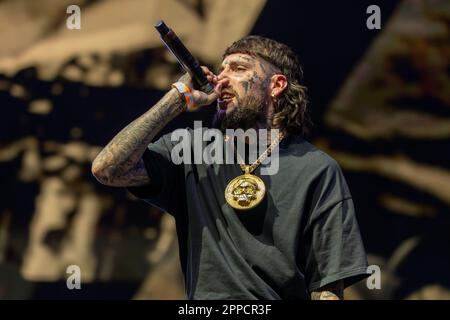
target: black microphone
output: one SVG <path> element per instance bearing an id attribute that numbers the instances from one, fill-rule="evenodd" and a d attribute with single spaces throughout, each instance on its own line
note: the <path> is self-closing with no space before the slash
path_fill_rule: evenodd
<path id="1" fill-rule="evenodd" d="M 161 35 L 161 39 L 165 45 L 172 53 L 176 58 L 183 68 L 191 75 L 193 79 L 195 84 L 203 91 L 207 93 L 212 92 L 214 88 L 209 82 L 204 74 L 202 69 L 198 61 L 189 51 L 184 45 L 172 29 L 168 28 L 166 24 L 161 20 L 156 23 L 155 27 Z"/>

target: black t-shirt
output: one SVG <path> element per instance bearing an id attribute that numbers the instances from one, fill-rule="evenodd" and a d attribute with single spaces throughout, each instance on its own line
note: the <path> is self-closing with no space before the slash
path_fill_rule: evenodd
<path id="1" fill-rule="evenodd" d="M 227 204 L 224 194 L 227 184 L 242 172 L 238 164 L 174 164 L 171 160 L 171 151 L 176 142 L 172 142 L 169 133 L 147 147 L 143 157 L 151 182 L 148 186 L 127 188 L 136 196 L 162 209 L 175 217 L 182 267 L 188 299 L 309 299 L 310 292 L 337 280 L 344 280 L 345 287 L 367 276 L 367 261 L 356 218 L 352 198 L 341 170 L 335 160 L 299 136 L 288 136 L 279 144 L 279 169 L 276 175 L 260 175 L 261 166 L 253 172 L 265 182 L 266 195 L 258 207 L 245 211 L 235 210 Z"/>

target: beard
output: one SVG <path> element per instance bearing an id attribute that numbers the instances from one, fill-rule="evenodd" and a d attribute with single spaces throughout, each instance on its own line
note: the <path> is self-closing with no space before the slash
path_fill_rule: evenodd
<path id="1" fill-rule="evenodd" d="M 224 134 L 226 129 L 242 129 L 245 131 L 251 128 L 256 128 L 260 123 L 265 124 L 266 120 L 265 112 L 267 103 L 262 96 L 255 96 L 251 95 L 237 101 L 237 105 L 227 114 L 226 111 L 219 108 L 214 117 L 212 127 L 220 129 Z"/>

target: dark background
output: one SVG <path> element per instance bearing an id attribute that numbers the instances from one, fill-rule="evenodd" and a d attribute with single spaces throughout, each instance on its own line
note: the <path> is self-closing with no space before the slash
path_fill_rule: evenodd
<path id="1" fill-rule="evenodd" d="M 354 199 L 357 215 L 370 263 L 380 265 L 382 272 L 382 290 L 368 290 L 363 282 L 348 290 L 348 297 L 356 299 L 450 299 L 450 256 L 446 247 L 449 242 L 449 221 L 450 189 L 439 179 L 449 175 L 449 125 L 444 123 L 442 134 L 407 134 L 411 123 L 400 117 L 384 132 L 383 128 L 399 111 L 410 110 L 433 118 L 417 117 L 416 126 L 434 127 L 433 120 L 449 120 L 449 49 L 449 6 L 442 1 L 267 1 L 249 33 L 269 37 L 290 45 L 299 56 L 304 72 L 304 83 L 307 88 L 314 127 L 309 140 L 337 159 L 342 167 Z M 90 160 L 118 131 L 144 112 L 166 92 L 145 82 L 145 71 L 159 65 L 168 65 L 175 79 L 181 73 L 178 66 L 161 58 L 165 48 L 145 48 L 131 54 L 113 54 L 108 63 L 124 72 L 125 80 L 120 86 L 94 85 L 68 79 L 62 71 L 50 81 L 42 79 L 34 66 L 16 70 L 13 74 L 0 73 L 4 88 L 0 90 L 1 121 L 0 130 L 0 150 L 9 150 L 26 138 L 35 141 L 14 156 L 0 157 L 1 193 L 0 213 L 2 217 L 0 275 L 0 299 L 110 298 L 183 299 L 175 242 L 172 237 L 163 258 L 150 263 L 147 257 L 161 237 L 163 214 L 134 199 L 125 190 L 101 186 L 90 174 Z M 41 233 L 41 246 L 50 251 L 56 260 L 63 256 L 65 242 L 76 237 L 70 233 L 80 208 L 76 203 L 86 194 L 96 195 L 98 203 L 106 203 L 99 212 L 90 249 L 97 261 L 93 278 L 84 282 L 82 291 L 66 290 L 64 267 L 53 280 L 25 277 L 22 271 L 27 247 L 31 246 L 32 221 L 37 211 L 36 197 L 42 194 L 44 180 L 60 177 L 71 164 L 80 169 L 76 178 L 61 180 L 76 204 L 63 212 L 66 221 L 57 228 L 49 227 Z M 83 144 L 81 160 L 59 151 L 66 164 L 55 169 L 43 169 L 31 179 L 22 179 L 19 173 L 24 167 L 24 160 L 30 147 L 42 162 L 55 155 L 44 146 L 49 140 L 64 145 L 75 142 Z M 179 127 L 191 126 L 193 120 L 211 121 L 214 107 L 200 112 L 179 117 L 163 130 L 162 134 Z M 370 123 L 380 131 L 368 138 L 348 131 L 348 123 L 363 123 L 374 110 L 378 112 Z M 366 25 L 366 8 L 374 3 L 381 8 L 381 30 L 367 30 Z M 208 1 L 178 1 L 196 13 L 200 21 L 207 18 Z M 388 25 L 393 18 L 406 28 L 412 22 L 421 24 L 426 32 L 405 34 Z M 37 100 L 51 101 L 54 107 L 47 113 L 30 112 L 30 104 Z M 353 73 L 359 65 L 376 66 L 363 74 L 363 78 L 372 81 L 362 81 Z M 355 94 L 339 98 L 345 83 L 356 85 Z M 418 164 L 426 171 L 417 171 L 418 183 L 408 161 Z M 434 21 L 444 29 L 444 39 L 435 35 Z M 380 156 L 397 161 L 398 166 L 390 168 L 389 162 L 378 161 Z M 13 84 L 25 88 L 26 94 L 13 94 Z M 63 64 L 62 68 L 80 63 L 75 56 Z M 349 122 L 336 123 L 328 120 L 335 115 Z M 448 63 L 426 64 L 437 56 Z M 423 23 L 409 16 L 411 12 L 425 17 Z M 412 85 L 417 89 L 413 95 L 402 90 Z M 375 47 L 374 42 L 383 37 L 389 40 Z M 64 88 L 61 94 L 55 94 L 55 84 Z M 103 58 L 93 53 L 91 57 L 94 62 Z M 96 3 L 82 4 L 82 11 Z M 202 61 L 203 63 L 215 68 L 213 61 Z M 65 11 L 54 28 L 62 24 Z M 388 99 L 378 99 L 388 90 Z M 404 173 L 400 179 L 396 172 L 404 169 Z M 167 277 L 175 279 L 173 283 L 166 283 Z M 146 236 L 151 228 L 154 236 Z M 166 290 L 168 295 L 161 295 L 161 290 Z M 164 270 L 172 270 L 164 276 Z"/>

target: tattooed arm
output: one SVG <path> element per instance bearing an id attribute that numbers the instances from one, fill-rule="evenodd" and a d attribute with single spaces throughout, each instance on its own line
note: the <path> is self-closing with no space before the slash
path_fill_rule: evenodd
<path id="1" fill-rule="evenodd" d="M 320 288 L 315 291 L 314 290 L 311 294 L 311 299 L 314 300 L 344 300 L 343 289 L 344 291 L 343 281 L 337 281 L 330 284 Z"/>
<path id="2" fill-rule="evenodd" d="M 154 106 L 148 111 L 121 130 L 97 156 L 92 165 L 92 172 L 98 181 L 106 185 L 115 186 L 139 186 L 150 182 L 149 177 L 143 163 L 142 156 L 145 150 L 156 134 L 170 121 L 175 117 L 182 112 L 181 108 L 183 101 L 177 90 L 173 88 Z"/>
<path id="3" fill-rule="evenodd" d="M 145 168 L 142 156 L 147 147 L 160 130 L 174 118 L 182 112 L 181 106 L 185 102 L 182 96 L 174 87 L 153 107 L 118 133 L 109 143 L 97 156 L 92 165 L 92 172 L 98 181 L 105 185 L 122 187 L 129 186 L 138 186 L 150 183 L 150 178 Z M 216 77 L 208 70 L 204 68 L 205 73 L 210 81 L 216 85 L 215 91 L 208 95 L 202 91 L 193 90 L 194 102 L 196 106 L 201 106 L 210 104 L 219 97 L 222 82 L 218 82 Z M 192 88 L 192 81 L 189 75 L 185 74 L 180 80 Z"/>

